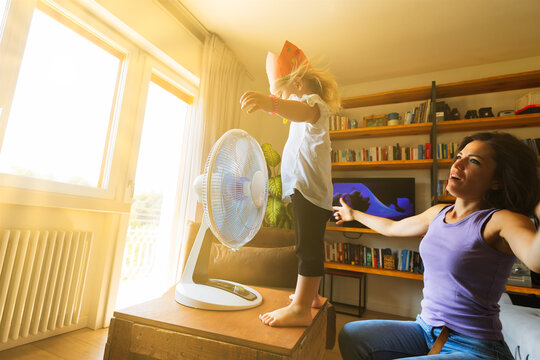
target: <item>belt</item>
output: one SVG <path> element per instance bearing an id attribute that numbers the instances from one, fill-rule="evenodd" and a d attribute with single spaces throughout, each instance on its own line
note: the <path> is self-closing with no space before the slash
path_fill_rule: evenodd
<path id="1" fill-rule="evenodd" d="M 447 327 L 443 326 L 440 333 L 436 339 L 431 349 L 428 353 L 427 355 L 430 355 L 439 354 L 443 347 L 449 336 L 449 331 Z"/>

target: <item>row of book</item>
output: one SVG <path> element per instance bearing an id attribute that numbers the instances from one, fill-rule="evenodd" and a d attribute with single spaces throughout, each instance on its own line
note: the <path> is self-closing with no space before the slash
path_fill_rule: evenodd
<path id="1" fill-rule="evenodd" d="M 438 180 L 437 187 L 437 195 L 440 196 L 452 196 L 446 189 L 446 188 L 448 184 L 448 180 L 446 179 L 444 180 Z"/>
<path id="2" fill-rule="evenodd" d="M 362 125 L 358 123 L 358 121 L 354 119 L 350 119 L 350 118 L 346 116 L 336 115 L 332 115 L 329 120 L 329 130 L 348 130 L 357 128 L 362 126 Z"/>
<path id="3" fill-rule="evenodd" d="M 362 266 L 367 267 L 411 272 L 423 274 L 424 268 L 422 260 L 419 253 L 414 250 L 404 249 L 395 251 L 389 248 L 375 248 L 357 244 L 338 242 L 330 243 L 325 241 L 325 261 Z"/>
<path id="4" fill-rule="evenodd" d="M 414 160 L 431 159 L 431 143 L 426 143 L 411 147 L 403 147 L 398 144 L 380 147 L 365 147 L 358 150 L 350 149 L 332 150 L 331 158 L 333 163 L 363 161 L 381 161 L 404 160 Z M 437 144 L 437 158 L 442 159 L 455 158 L 459 143 L 450 143 L 448 144 Z"/>

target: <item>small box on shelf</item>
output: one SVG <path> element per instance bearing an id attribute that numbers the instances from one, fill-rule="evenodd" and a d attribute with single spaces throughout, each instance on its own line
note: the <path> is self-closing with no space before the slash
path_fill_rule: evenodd
<path id="1" fill-rule="evenodd" d="M 387 124 L 387 118 L 386 114 L 382 114 L 380 115 L 374 115 L 364 116 L 364 127 L 369 127 L 386 126 Z"/>

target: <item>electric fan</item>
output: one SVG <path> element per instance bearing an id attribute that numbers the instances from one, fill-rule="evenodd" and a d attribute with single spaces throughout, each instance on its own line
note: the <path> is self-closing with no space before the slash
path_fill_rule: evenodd
<path id="1" fill-rule="evenodd" d="M 180 281 L 175 289 L 175 299 L 178 303 L 195 308 L 214 310 L 235 310 L 251 308 L 261 304 L 262 296 L 252 288 L 231 281 L 208 278 L 208 264 L 212 240 L 209 229 L 222 244 L 236 250 L 251 241 L 260 228 L 265 212 L 268 193 L 268 176 L 267 167 L 261 147 L 246 131 L 234 129 L 227 132 L 214 144 L 206 161 L 204 173 L 197 177 L 194 186 L 196 193 L 204 208 L 203 220 L 189 255 Z"/>

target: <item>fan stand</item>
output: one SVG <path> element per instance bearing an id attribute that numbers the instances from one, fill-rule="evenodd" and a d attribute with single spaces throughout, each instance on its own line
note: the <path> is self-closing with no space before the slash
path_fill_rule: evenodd
<path id="1" fill-rule="evenodd" d="M 180 282 L 177 284 L 175 292 L 175 300 L 180 304 L 199 309 L 216 310 L 237 310 L 246 309 L 258 306 L 262 301 L 261 295 L 255 290 L 247 286 L 232 281 L 213 279 L 208 279 L 208 265 L 212 240 L 208 225 L 204 218 L 186 263 Z"/>

